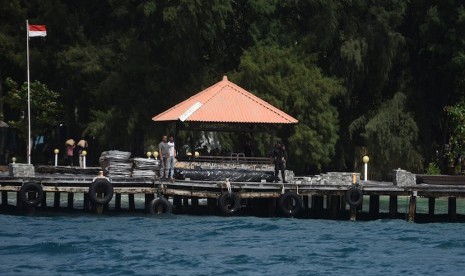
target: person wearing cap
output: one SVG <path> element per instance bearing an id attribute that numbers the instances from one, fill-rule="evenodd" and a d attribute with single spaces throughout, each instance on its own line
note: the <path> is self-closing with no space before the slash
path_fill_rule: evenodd
<path id="1" fill-rule="evenodd" d="M 274 162 L 275 168 L 274 178 L 276 184 L 279 180 L 279 171 L 281 171 L 281 175 L 282 177 L 283 183 L 287 183 L 285 179 L 285 166 L 287 159 L 287 153 L 284 146 L 283 146 L 281 142 L 277 141 L 275 147 L 272 152 L 272 157 Z"/>

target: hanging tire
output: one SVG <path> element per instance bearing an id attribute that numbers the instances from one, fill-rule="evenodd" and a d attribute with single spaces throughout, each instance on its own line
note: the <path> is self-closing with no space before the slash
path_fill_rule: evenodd
<path id="1" fill-rule="evenodd" d="M 150 204 L 150 210 L 149 210 L 152 215 L 155 215 L 167 213 L 168 214 L 172 212 L 172 205 L 167 199 L 163 197 L 159 197 L 152 200 Z"/>
<path id="2" fill-rule="evenodd" d="M 346 195 L 346 202 L 351 206 L 360 206 L 363 201 L 363 192 L 360 188 L 356 187 L 351 187 L 347 190 Z"/>
<path id="3" fill-rule="evenodd" d="M 241 201 L 240 197 L 237 193 L 231 192 L 227 192 L 227 191 L 222 193 L 218 199 L 218 204 L 220 209 L 222 213 L 226 215 L 230 215 L 235 213 L 241 209 Z"/>
<path id="4" fill-rule="evenodd" d="M 41 185 L 34 182 L 28 182 L 23 184 L 19 192 L 20 198 L 22 202 L 26 205 L 31 206 L 36 206 L 42 201 L 43 197 L 43 190 Z M 32 197 L 31 199 L 29 195 L 31 194 L 34 193 Z"/>
<path id="5" fill-rule="evenodd" d="M 92 203 L 103 205 L 108 203 L 111 201 L 114 192 L 112 184 L 106 179 L 101 178 L 103 179 L 97 179 L 93 182 L 91 184 L 89 188 L 89 198 Z M 103 197 L 99 197 L 98 194 L 103 194 Z"/>
<path id="6" fill-rule="evenodd" d="M 280 196 L 278 200 L 278 208 L 281 213 L 286 216 L 293 216 L 295 215 L 302 209 L 303 203 L 301 196 L 294 192 L 290 191 L 288 191 Z"/>

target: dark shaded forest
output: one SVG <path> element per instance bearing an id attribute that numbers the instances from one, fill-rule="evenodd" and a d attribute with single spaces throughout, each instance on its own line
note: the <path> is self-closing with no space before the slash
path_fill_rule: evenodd
<path id="1" fill-rule="evenodd" d="M 296 0 L 288 1 L 266 0 L 190 0 L 158 1 L 126 0 L 72 1 L 46 0 L 36 1 L 0 0 L 0 88 L 2 120 L 18 130 L 20 140 L 27 140 L 24 120 L 26 68 L 26 19 L 32 24 L 46 24 L 48 36 L 30 39 L 32 117 L 37 119 L 32 127 L 34 137 L 51 134 L 62 139 L 70 137 L 89 140 L 95 161 L 103 150 L 115 149 L 128 150 L 139 156 L 158 143 L 162 134 L 172 130 L 172 126 L 155 124 L 150 118 L 227 76 L 230 80 L 298 119 L 300 123 L 293 127 L 275 127 L 276 136 L 285 143 L 289 152 L 289 165 L 298 175 L 324 171 L 360 171 L 362 155 L 370 156 L 371 178 L 383 179 L 396 167 L 420 173 L 439 170 L 443 173 L 459 173 L 463 151 L 465 106 L 463 102 L 465 78 L 465 8 L 462 1 L 400 0 L 385 1 L 365 0 Z M 257 155 L 267 156 L 268 137 L 256 137 Z M 223 136 L 223 151 L 234 151 L 235 144 Z M 53 145 L 44 154 L 52 154 Z"/>

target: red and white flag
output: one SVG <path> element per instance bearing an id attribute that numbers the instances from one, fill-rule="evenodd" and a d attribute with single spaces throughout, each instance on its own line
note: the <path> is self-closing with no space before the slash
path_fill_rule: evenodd
<path id="1" fill-rule="evenodd" d="M 31 37 L 36 37 L 40 36 L 41 37 L 45 37 L 46 35 L 46 29 L 45 25 L 28 25 L 28 36 Z"/>

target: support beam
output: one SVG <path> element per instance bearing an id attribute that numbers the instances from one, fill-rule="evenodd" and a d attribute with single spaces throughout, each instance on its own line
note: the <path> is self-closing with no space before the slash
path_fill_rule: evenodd
<path id="1" fill-rule="evenodd" d="M 370 195 L 369 209 L 369 213 L 370 217 L 375 218 L 379 217 L 379 195 Z"/>
<path id="2" fill-rule="evenodd" d="M 134 194 L 128 194 L 129 209 L 130 211 L 134 211 L 135 209 L 135 207 Z"/>
<path id="3" fill-rule="evenodd" d="M 395 195 L 390 195 L 389 198 L 389 212 L 390 218 L 395 218 L 397 217 L 398 203 L 398 197 Z"/>
<path id="4" fill-rule="evenodd" d="M 448 212 L 450 220 L 455 221 L 457 217 L 456 214 L 456 197 L 449 197 L 448 200 Z"/>
<path id="5" fill-rule="evenodd" d="M 414 222 L 415 218 L 416 208 L 416 197 L 417 193 L 415 191 L 410 195 L 409 206 L 408 221 L 410 222 Z"/>
<path id="6" fill-rule="evenodd" d="M 115 210 L 121 210 L 121 195 L 120 193 L 116 193 L 115 196 Z"/>
<path id="7" fill-rule="evenodd" d="M 54 208 L 56 209 L 60 208 L 60 194 L 61 196 L 60 192 L 55 192 L 54 195 Z"/>
<path id="8" fill-rule="evenodd" d="M 73 209 L 74 207 L 74 193 L 68 193 L 67 196 L 67 200 L 68 200 L 67 204 L 67 208 L 69 209 Z"/>
<path id="9" fill-rule="evenodd" d="M 432 216 L 434 216 L 435 208 L 435 197 L 429 197 L 428 200 L 428 214 Z"/>
<path id="10" fill-rule="evenodd" d="M 83 210 L 90 210 L 90 204 L 89 195 L 88 193 L 84 193 L 83 196 Z"/>
<path id="11" fill-rule="evenodd" d="M 8 204 L 8 193 L 7 191 L 3 191 L 1 192 L 2 206 L 7 206 Z"/>

